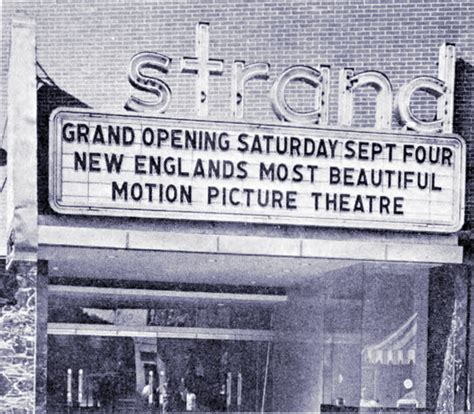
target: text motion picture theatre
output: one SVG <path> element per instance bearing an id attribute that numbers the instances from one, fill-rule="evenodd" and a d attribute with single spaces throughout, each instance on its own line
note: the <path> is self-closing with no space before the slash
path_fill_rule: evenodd
<path id="1" fill-rule="evenodd" d="M 439 49 L 438 74 L 398 75 L 396 93 L 388 76 L 379 71 L 308 65 L 303 51 L 290 66 L 276 53 L 273 72 L 268 63 L 213 58 L 222 54 L 227 42 L 211 44 L 208 23 L 196 23 L 195 57 L 173 56 L 172 33 L 159 32 L 171 44 L 169 53 L 164 39 L 155 52 L 145 52 L 139 37 L 129 38 L 136 51 L 129 54 L 129 83 L 121 81 L 127 98 L 90 109 L 50 81 L 36 80 L 38 56 L 52 51 L 35 38 L 44 21 L 16 16 L 12 21 L 8 85 L 8 121 L 6 131 L 6 255 L 5 288 L 17 279 L 16 298 L 6 296 L 0 318 L 10 328 L 3 334 L 0 382 L 6 384 L 0 402 L 9 413 L 16 409 L 48 413 L 239 412 L 448 412 L 470 410 L 469 369 L 470 279 L 466 225 L 466 138 L 452 132 L 463 112 L 455 117 L 455 45 L 444 42 Z M 88 77 L 100 77 L 104 93 L 114 85 L 90 64 Z M 183 84 L 194 84 L 194 101 L 182 103 Z M 260 121 L 251 117 L 252 106 L 272 108 Z M 354 127 L 360 114 L 375 120 L 372 127 Z M 228 111 L 228 116 L 213 116 L 213 98 Z M 229 30 L 223 10 L 222 23 L 216 26 L 216 38 Z M 186 13 L 176 3 L 169 10 L 178 19 Z M 232 50 L 232 56 L 246 56 L 245 45 Z M 105 53 L 102 58 L 117 71 L 116 61 Z M 195 18 L 185 33 L 188 44 Z M 263 33 L 274 30 L 262 22 Z M 301 110 L 298 99 L 310 106 Z M 418 60 L 433 59 L 420 53 Z"/>

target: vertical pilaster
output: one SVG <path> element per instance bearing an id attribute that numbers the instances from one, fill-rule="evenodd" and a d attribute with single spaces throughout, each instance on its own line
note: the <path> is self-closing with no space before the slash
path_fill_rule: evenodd
<path id="1" fill-rule="evenodd" d="M 37 301 L 38 297 L 37 286 L 38 279 L 37 256 L 38 233 L 37 196 L 37 130 L 36 62 L 35 25 L 34 20 L 22 15 L 17 15 L 12 20 L 10 56 L 8 79 L 8 115 L 6 140 L 7 158 L 7 194 L 6 219 L 7 269 L 4 276 L 11 284 L 17 283 L 17 289 L 12 302 L 0 309 L 0 405 L 2 412 L 45 413 L 44 403 L 36 404 L 36 374 L 38 365 L 42 367 L 44 355 L 37 352 Z M 46 331 L 38 333 L 46 336 Z"/>
<path id="2" fill-rule="evenodd" d="M 35 262 L 15 262 L 4 276 L 17 281 L 18 287 L 14 298 L 16 303 L 0 307 L 0 406 L 3 412 L 14 412 L 31 413 L 35 412 L 35 383 L 36 305 L 36 286 L 37 270 Z"/>
<path id="3" fill-rule="evenodd" d="M 468 273 L 465 266 L 446 265 L 432 270 L 430 277 L 429 310 L 428 345 L 428 371 L 427 408 L 440 412 L 465 412 L 467 392 L 467 349 L 466 345 L 468 330 L 468 294 L 469 286 Z"/>

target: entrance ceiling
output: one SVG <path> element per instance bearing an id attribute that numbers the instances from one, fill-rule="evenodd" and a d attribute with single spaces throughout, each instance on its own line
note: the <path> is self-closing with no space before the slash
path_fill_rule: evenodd
<path id="1" fill-rule="evenodd" d="M 308 259 L 301 258 L 214 254 L 124 250 L 42 246 L 40 250 L 40 259 L 48 261 L 48 276 L 61 277 L 111 279 L 124 279 L 141 281 L 220 284 L 279 287 L 285 287 L 308 283 L 315 278 L 329 272 L 353 266 L 359 262 L 346 260 Z"/>

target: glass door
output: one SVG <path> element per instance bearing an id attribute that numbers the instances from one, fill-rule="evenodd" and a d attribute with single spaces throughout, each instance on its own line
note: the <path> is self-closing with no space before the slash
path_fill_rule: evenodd
<path id="1" fill-rule="evenodd" d="M 90 287 L 84 292 L 83 286 L 51 285 L 49 289 L 48 344 L 47 382 L 48 386 L 48 413 L 71 412 L 111 413 L 207 411 L 259 411 L 264 403 L 266 411 L 271 409 L 271 399 L 268 395 L 271 382 L 269 347 L 274 335 L 271 325 L 273 306 L 278 297 L 274 295 L 217 293 Z"/>
<path id="2" fill-rule="evenodd" d="M 50 335 L 48 341 L 48 413 L 80 412 L 103 413 L 179 412 L 188 411 L 192 412 L 259 411 L 264 398 L 267 408 L 271 407 L 270 398 L 264 394 L 271 382 L 271 376 L 266 363 L 268 359 L 268 343 L 260 341 L 208 340 L 138 337 L 113 337 L 88 335 Z"/>

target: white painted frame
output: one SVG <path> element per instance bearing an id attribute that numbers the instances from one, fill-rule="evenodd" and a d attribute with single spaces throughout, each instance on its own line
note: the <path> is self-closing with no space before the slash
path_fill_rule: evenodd
<path id="1" fill-rule="evenodd" d="M 49 135 L 49 201 L 52 209 L 61 214 L 125 217 L 133 217 L 165 219 L 262 223 L 269 224 L 302 225 L 322 227 L 355 228 L 385 230 L 416 231 L 448 233 L 456 232 L 462 228 L 464 221 L 465 197 L 466 158 L 466 146 L 463 138 L 455 134 L 424 134 L 409 132 L 394 132 L 357 128 L 345 129 L 338 127 L 293 127 L 285 123 L 264 125 L 252 123 L 199 120 L 176 118 L 130 115 L 130 113 L 114 114 L 83 109 L 57 108 L 50 116 Z M 107 117 L 156 121 L 156 120 L 171 121 L 181 127 L 192 126 L 205 127 L 210 125 L 222 128 L 240 127 L 257 131 L 266 128 L 270 131 L 304 135 L 306 133 L 327 138 L 362 139 L 371 135 L 382 141 L 387 140 L 398 141 L 401 137 L 405 138 L 409 137 L 410 142 L 424 144 L 431 142 L 439 145 L 441 140 L 455 142 L 459 147 L 461 158 L 458 174 L 457 200 L 453 201 L 457 209 L 453 222 L 448 225 L 425 222 L 421 223 L 385 220 L 316 218 L 312 220 L 308 217 L 282 216 L 271 216 L 267 214 L 236 214 L 225 212 L 220 213 L 164 210 L 147 210 L 116 208 L 102 208 L 65 205 L 60 203 L 61 161 L 59 152 L 60 146 L 58 140 L 57 121 L 63 113 L 88 116 L 98 119 Z"/>

